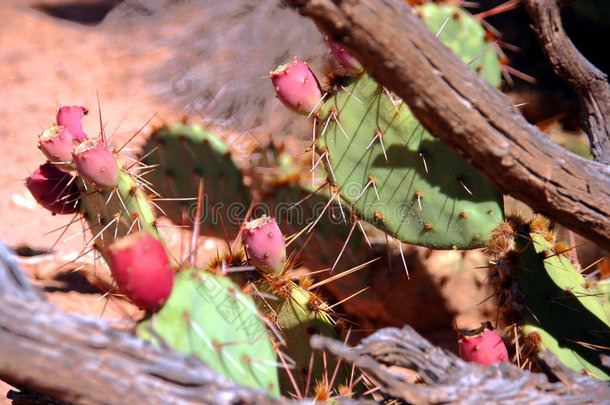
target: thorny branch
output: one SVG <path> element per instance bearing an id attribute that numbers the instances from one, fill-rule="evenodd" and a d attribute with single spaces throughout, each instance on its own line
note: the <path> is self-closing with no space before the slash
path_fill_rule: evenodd
<path id="1" fill-rule="evenodd" d="M 490 180 L 500 191 L 524 202 L 538 212 L 547 216 L 605 248 L 610 248 L 610 166 L 580 158 L 551 141 L 537 128 L 529 124 L 516 108 L 508 104 L 506 97 L 483 81 L 477 74 L 467 67 L 418 20 L 406 2 L 399 0 L 285 0 L 302 14 L 312 18 L 320 28 L 357 58 L 377 81 L 404 99 L 425 128 L 442 140 L 444 144 L 463 157 Z"/>
<path id="2" fill-rule="evenodd" d="M 607 76 L 588 61 L 576 48 L 567 36 L 562 25 L 560 11 L 561 2 L 557 0 L 524 0 L 523 3 L 534 24 L 533 28 L 536 33 L 545 55 L 553 67 L 554 71 L 568 83 L 575 90 L 578 95 L 581 107 L 581 123 L 590 140 L 591 150 L 595 160 L 606 164 L 610 164 L 610 86 L 607 80 Z"/>

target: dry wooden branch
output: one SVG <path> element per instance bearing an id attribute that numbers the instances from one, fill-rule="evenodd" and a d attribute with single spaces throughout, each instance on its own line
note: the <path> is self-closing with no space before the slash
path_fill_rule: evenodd
<path id="1" fill-rule="evenodd" d="M 404 99 L 424 126 L 481 172 L 502 192 L 525 202 L 536 211 L 546 215 L 605 248 L 610 248 L 610 166 L 585 160 L 567 151 L 551 141 L 535 127 L 529 124 L 515 107 L 510 106 L 504 96 L 486 83 L 467 67 L 418 20 L 406 2 L 399 0 L 286 0 L 289 4 L 298 9 L 301 14 L 311 17 L 324 32 L 341 44 L 360 61 L 374 78 Z"/>
<path id="2" fill-rule="evenodd" d="M 546 375 L 529 373 L 510 363 L 499 363 L 486 367 L 473 363 L 466 363 L 453 354 L 434 346 L 415 332 L 412 328 L 407 326 L 401 330 L 393 328 L 387 328 L 379 331 L 364 340 L 355 348 L 349 348 L 339 342 L 319 337 L 312 338 L 312 346 L 318 349 L 324 349 L 349 362 L 356 365 L 372 376 L 381 386 L 381 390 L 392 398 L 412 403 L 444 403 L 487 404 L 491 403 L 512 404 L 546 403 L 561 404 L 607 404 L 610 400 L 610 386 L 605 382 L 601 382 L 578 374 L 562 366 L 556 357 L 549 352 L 543 354 L 542 359 L 546 364 L 550 374 L 561 381 L 551 383 Z M 418 385 L 405 382 L 396 370 L 389 369 L 385 366 L 400 367 L 418 372 L 426 384 Z"/>
<path id="3" fill-rule="evenodd" d="M 523 3 L 534 24 L 534 28 L 545 55 L 553 67 L 554 71 L 566 81 L 575 91 L 578 95 L 581 107 L 581 124 L 588 135 L 592 153 L 596 161 L 606 164 L 610 163 L 610 86 L 607 80 L 607 76 L 588 61 L 576 48 L 564 31 L 561 20 L 559 0 L 524 0 Z"/>

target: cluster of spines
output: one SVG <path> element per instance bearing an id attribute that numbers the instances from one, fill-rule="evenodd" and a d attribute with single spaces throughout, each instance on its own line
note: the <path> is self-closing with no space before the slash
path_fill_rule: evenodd
<path id="1" fill-rule="evenodd" d="M 352 388 L 349 371 L 321 353 L 315 353 L 310 346 L 309 338 L 316 333 L 331 337 L 337 337 L 337 327 L 343 323 L 333 320 L 331 307 L 325 303 L 324 299 L 312 291 L 316 287 L 308 277 L 300 277 L 298 283 L 293 281 L 292 270 L 294 263 L 294 257 L 286 257 L 285 239 L 274 218 L 264 216 L 245 223 L 242 233 L 245 251 L 249 264 L 255 267 L 257 271 L 246 278 L 247 283 L 253 286 L 256 293 L 255 298 L 260 311 L 278 330 L 285 341 L 282 351 L 277 353 L 283 363 L 290 362 L 291 366 L 285 367 L 285 371 L 280 374 L 280 383 L 283 392 L 292 392 L 299 396 L 310 394 L 309 390 L 316 387 L 316 381 L 320 382 L 336 369 L 336 375 L 333 382 Z"/>

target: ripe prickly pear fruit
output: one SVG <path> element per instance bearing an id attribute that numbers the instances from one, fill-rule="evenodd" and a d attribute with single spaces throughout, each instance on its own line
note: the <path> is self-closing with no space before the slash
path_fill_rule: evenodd
<path id="1" fill-rule="evenodd" d="M 73 161 L 80 175 L 87 181 L 102 189 L 109 189 L 117 186 L 119 181 L 119 169 L 116 158 L 111 150 L 105 146 L 99 140 L 93 139 L 88 139 L 75 148 L 73 154 Z"/>
<path id="2" fill-rule="evenodd" d="M 491 324 L 487 323 L 475 330 L 464 332 L 460 334 L 459 341 L 459 354 L 462 359 L 469 362 L 475 362 L 485 366 L 499 362 L 509 362 L 507 349 L 499 334 L 491 328 Z"/>
<path id="3" fill-rule="evenodd" d="M 123 237 L 112 244 L 108 249 L 109 265 L 120 292 L 140 308 L 152 311 L 159 309 L 169 297 L 173 287 L 174 274 L 164 247 L 160 240 L 145 232 L 141 232 Z"/>
<path id="4" fill-rule="evenodd" d="M 246 223 L 242 236 L 244 245 L 250 259 L 251 264 L 263 271 L 270 273 L 277 274 L 281 272 L 284 266 L 286 259 L 286 247 L 284 238 L 281 231 L 274 218 L 264 215 L 259 218 Z"/>
<path id="5" fill-rule="evenodd" d="M 322 94 L 318 80 L 305 62 L 301 61 L 296 57 L 291 62 L 281 66 L 270 73 L 273 86 L 280 101 L 288 108 L 293 111 L 304 114 L 309 114 L 320 107 L 322 98 Z"/>
<path id="6" fill-rule="evenodd" d="M 54 214 L 69 214 L 78 212 L 78 207 L 79 191 L 77 186 L 74 181 L 74 176 L 50 163 L 46 163 L 34 171 L 31 176 L 26 179 L 26 186 L 39 204 L 50 211 Z"/>
<path id="7" fill-rule="evenodd" d="M 79 142 L 83 141 L 87 138 L 87 134 L 83 130 L 81 121 L 83 117 L 88 114 L 88 110 L 81 106 L 63 106 L 58 111 L 56 119 L 58 124 L 68 129 Z"/>
<path id="8" fill-rule="evenodd" d="M 51 162 L 60 164 L 62 163 L 68 165 L 72 162 L 72 154 L 75 148 L 80 142 L 72 133 L 69 129 L 58 125 L 54 125 L 43 132 L 39 136 L 39 148 Z"/>
<path id="9" fill-rule="evenodd" d="M 338 44 L 330 39 L 327 40 L 331 53 L 337 62 L 342 66 L 349 72 L 354 74 L 359 73 L 363 71 L 363 67 L 358 60 L 353 57 Z"/>

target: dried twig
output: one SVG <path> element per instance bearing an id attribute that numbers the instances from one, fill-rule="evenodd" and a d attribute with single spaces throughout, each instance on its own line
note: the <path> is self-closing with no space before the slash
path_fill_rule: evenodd
<path id="1" fill-rule="evenodd" d="M 524 0 L 523 3 L 534 24 L 533 28 L 539 40 L 545 55 L 553 67 L 554 71 L 570 85 L 578 95 L 581 107 L 581 124 L 589 138 L 592 153 L 595 160 L 606 164 L 610 163 L 610 86 L 607 80 L 607 76 L 587 60 L 576 48 L 567 35 L 562 25 L 560 12 L 561 0 Z"/>

